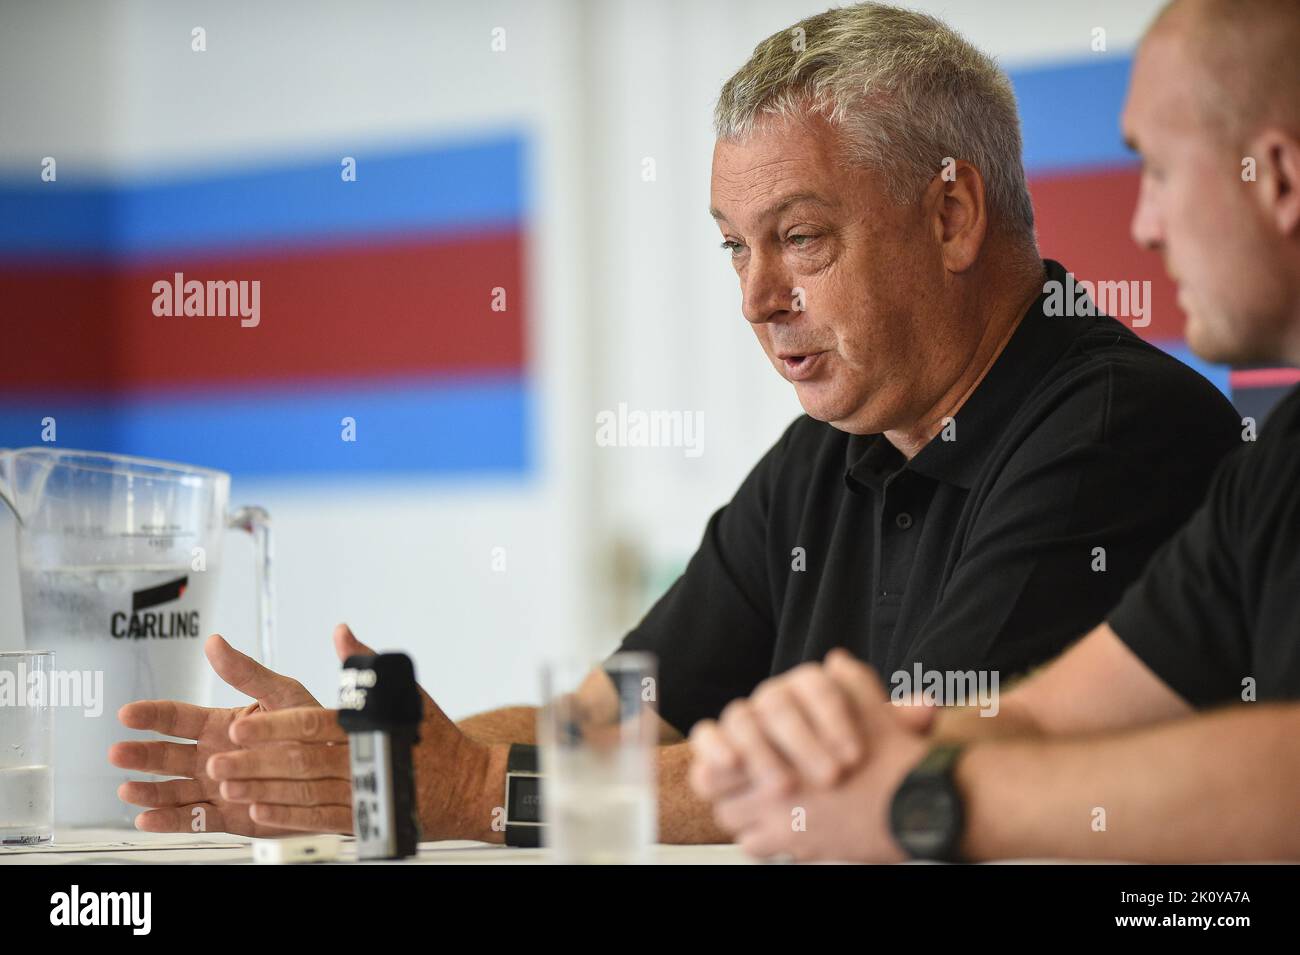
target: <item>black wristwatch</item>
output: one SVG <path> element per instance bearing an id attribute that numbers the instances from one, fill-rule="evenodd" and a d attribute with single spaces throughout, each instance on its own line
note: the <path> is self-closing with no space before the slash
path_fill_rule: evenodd
<path id="1" fill-rule="evenodd" d="M 895 840 L 912 858 L 960 863 L 960 844 L 964 830 L 964 814 L 963 801 L 954 781 L 954 766 L 964 750 L 962 744 L 940 744 L 931 749 L 916 767 L 903 780 L 893 797 L 890 813 L 890 827 Z"/>
<path id="2" fill-rule="evenodd" d="M 512 744 L 509 750 L 506 775 L 506 796 L 505 843 L 510 846 L 536 848 L 542 845 L 541 779 L 538 756 L 538 747 L 534 745 Z"/>

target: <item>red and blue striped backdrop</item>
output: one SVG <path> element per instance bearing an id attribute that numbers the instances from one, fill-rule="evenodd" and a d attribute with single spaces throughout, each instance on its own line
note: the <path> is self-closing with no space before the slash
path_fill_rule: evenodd
<path id="1" fill-rule="evenodd" d="M 1119 121 L 1131 66 L 1131 58 L 1107 59 L 1012 72 L 1023 124 L 1025 162 L 1035 206 L 1042 254 L 1058 260 L 1080 279 L 1093 281 L 1150 280 L 1151 286 L 1150 326 L 1134 330 L 1200 371 L 1232 399 L 1242 414 L 1262 419 L 1283 392 L 1300 380 L 1300 371 L 1293 369 L 1230 369 L 1205 363 L 1188 350 L 1183 339 L 1184 316 L 1177 304 L 1175 288 L 1164 271 L 1158 254 L 1138 249 L 1129 236 L 1129 224 L 1138 193 L 1138 163 L 1123 143 Z"/>
<path id="2" fill-rule="evenodd" d="M 56 181 L 0 184 L 0 296 L 10 334 L 0 357 L 0 445 L 39 444 L 42 418 L 56 418 L 58 443 L 219 466 L 241 474 L 413 472 L 526 472 L 530 466 L 530 392 L 526 361 L 527 291 L 524 283 L 525 141 L 517 135 L 356 156 L 356 181 L 343 181 L 340 155 L 243 171 L 134 183 L 90 181 L 62 163 Z M 156 317 L 153 283 L 170 280 L 176 271 L 189 280 L 261 280 L 260 325 L 243 329 L 237 317 Z M 356 442 L 340 440 L 344 417 L 356 419 Z M 492 310 L 493 289 L 505 289 L 505 311 Z"/>

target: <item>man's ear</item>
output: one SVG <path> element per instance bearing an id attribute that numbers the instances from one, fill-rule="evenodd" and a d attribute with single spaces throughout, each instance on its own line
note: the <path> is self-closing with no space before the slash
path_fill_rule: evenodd
<path id="1" fill-rule="evenodd" d="M 946 159 L 939 172 L 926 189 L 924 209 L 933 224 L 936 238 L 940 243 L 945 266 L 953 273 L 964 272 L 974 264 L 983 245 L 987 230 L 987 212 L 983 179 L 976 167 L 963 160 Z"/>
<path id="2" fill-rule="evenodd" d="M 1295 135 L 1278 128 L 1269 128 L 1259 135 L 1252 144 L 1252 155 L 1257 159 L 1256 182 L 1259 191 L 1258 200 L 1262 205 L 1266 220 L 1272 222 L 1280 235 L 1290 237 L 1300 236 L 1300 142 Z"/>

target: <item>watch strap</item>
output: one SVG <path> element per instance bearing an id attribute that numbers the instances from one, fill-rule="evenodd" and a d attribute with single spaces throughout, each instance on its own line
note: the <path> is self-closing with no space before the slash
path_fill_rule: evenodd
<path id="1" fill-rule="evenodd" d="M 953 769 L 957 760 L 965 750 L 965 744 L 960 742 L 949 742 L 937 744 L 931 748 L 913 770 L 913 774 L 923 774 L 929 776 L 946 776 L 951 779 Z"/>

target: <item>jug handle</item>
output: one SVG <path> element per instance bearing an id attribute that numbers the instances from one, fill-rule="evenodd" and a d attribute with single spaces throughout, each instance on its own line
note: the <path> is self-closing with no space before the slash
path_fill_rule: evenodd
<path id="1" fill-rule="evenodd" d="M 274 635 L 274 598 L 272 575 L 272 552 L 269 513 L 261 507 L 250 506 L 237 509 L 228 516 L 226 523 L 228 528 L 243 530 L 251 534 L 254 540 L 258 625 L 258 650 L 260 663 L 268 667 L 273 667 Z"/>
<path id="2" fill-rule="evenodd" d="M 22 522 L 13 488 L 11 474 L 12 470 L 11 463 L 16 453 L 14 449 L 0 448 L 0 499 L 10 510 L 21 526 Z"/>

